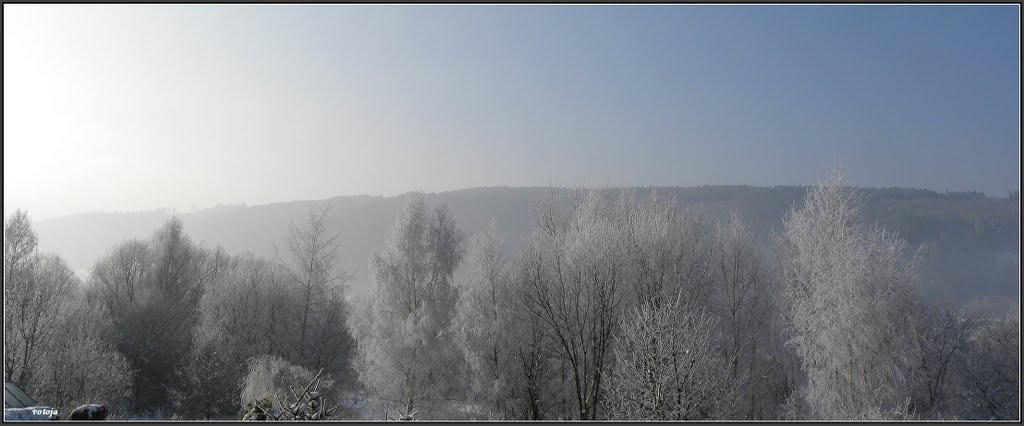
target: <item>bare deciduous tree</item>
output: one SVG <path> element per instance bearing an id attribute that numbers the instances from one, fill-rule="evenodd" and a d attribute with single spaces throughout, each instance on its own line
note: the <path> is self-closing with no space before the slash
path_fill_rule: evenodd
<path id="1" fill-rule="evenodd" d="M 298 359 L 305 365 L 314 369 L 327 367 L 333 370 L 338 368 L 336 364 L 340 359 L 347 359 L 352 340 L 345 330 L 346 306 L 344 302 L 344 285 L 352 276 L 336 267 L 341 242 L 339 234 L 330 235 L 327 230 L 329 210 L 326 206 L 317 210 L 310 210 L 302 228 L 290 223 L 288 246 L 288 259 L 284 258 L 275 248 L 279 262 L 290 282 L 298 291 L 300 303 L 298 309 Z"/>
<path id="2" fill-rule="evenodd" d="M 610 354 L 626 289 L 626 267 L 621 255 L 625 240 L 616 220 L 619 213 L 614 204 L 596 191 L 580 192 L 572 194 L 568 216 L 561 217 L 554 207 L 555 200 L 550 199 L 538 207 L 537 231 L 532 234 L 532 244 L 539 255 L 534 258 L 541 261 L 523 283 L 524 307 L 545 325 L 543 329 L 555 343 L 556 350 L 568 368 L 572 380 L 575 403 L 575 416 L 581 419 L 597 419 L 603 388 L 602 384 L 611 361 Z"/>
<path id="3" fill-rule="evenodd" d="M 37 364 L 42 354 L 42 349 L 54 336 L 57 331 L 56 324 L 77 290 L 79 280 L 64 260 L 57 255 L 37 253 L 37 240 L 26 212 L 18 210 L 5 222 L 4 319 L 5 361 L 4 380 L 19 382 L 30 389 L 34 384 L 33 376 L 38 368 Z"/>
<path id="4" fill-rule="evenodd" d="M 32 315 L 30 304 L 32 300 L 31 291 L 34 287 L 36 264 L 38 260 L 37 238 L 31 227 L 30 219 L 25 211 L 18 210 L 5 220 L 4 261 L 4 339 L 5 343 L 4 364 L 4 373 L 5 381 L 20 381 L 25 373 L 26 358 L 30 356 L 31 348 L 25 347 L 28 342 L 22 337 L 25 333 L 21 317 Z"/>
<path id="5" fill-rule="evenodd" d="M 714 319 L 703 311 L 683 304 L 681 297 L 671 302 L 665 301 L 658 306 L 648 301 L 635 308 L 624 324 L 619 343 L 615 350 L 616 362 L 613 378 L 608 385 L 609 396 L 605 406 L 609 416 L 615 419 L 644 420 L 685 420 L 720 419 L 729 415 L 735 402 L 728 374 L 728 367 L 717 354 Z"/>
<path id="6" fill-rule="evenodd" d="M 951 378 L 962 371 L 961 364 L 968 348 L 969 338 L 978 329 L 980 322 L 970 314 L 957 312 L 952 306 L 919 303 L 917 307 L 914 339 L 919 357 L 919 362 L 915 371 L 915 408 L 918 413 L 930 417 L 938 416 L 956 409 L 952 404 L 957 403 L 949 399 Z"/>
<path id="7" fill-rule="evenodd" d="M 647 197 L 638 199 L 633 191 L 625 191 L 621 195 L 616 206 L 618 213 L 614 219 L 624 234 L 623 253 L 627 259 L 628 279 L 631 285 L 636 306 L 650 301 L 657 307 L 664 301 L 672 301 L 681 293 L 691 302 L 705 303 L 710 294 L 710 280 L 713 270 L 712 266 L 713 240 L 701 216 L 681 207 L 675 199 L 660 197 L 654 191 Z"/>
<path id="8" fill-rule="evenodd" d="M 151 253 L 147 242 L 139 240 L 128 240 L 114 247 L 106 256 L 104 261 L 97 262 L 91 274 L 91 279 L 97 287 L 96 291 L 103 294 L 103 299 L 107 301 L 107 308 L 117 310 L 113 312 L 119 315 L 123 314 L 121 310 L 135 305 L 143 298 L 149 295 L 142 293 L 148 289 L 143 282 L 149 267 Z"/>
<path id="9" fill-rule="evenodd" d="M 981 327 L 973 337 L 965 365 L 962 389 L 966 404 L 966 413 L 971 418 L 990 420 L 1020 420 L 1020 329 L 1019 304 L 1003 320 L 991 321 Z"/>
<path id="10" fill-rule="evenodd" d="M 722 358 L 729 364 L 728 374 L 737 392 L 737 416 L 749 418 L 764 418 L 780 400 L 769 388 L 776 388 L 781 378 L 777 369 L 781 369 L 778 350 L 769 343 L 770 334 L 780 332 L 775 326 L 774 316 L 776 309 L 774 297 L 776 275 L 755 244 L 749 228 L 737 211 L 731 211 L 728 219 L 717 224 L 715 235 L 715 254 L 713 260 L 713 282 L 710 309 L 718 318 Z"/>
<path id="11" fill-rule="evenodd" d="M 548 323 L 533 314 L 527 303 L 532 299 L 532 292 L 546 276 L 544 252 L 538 245 L 542 239 L 536 236 L 525 240 L 519 254 L 511 264 L 509 279 L 512 304 L 510 311 L 512 327 L 510 331 L 510 349 L 514 367 L 509 375 L 511 396 L 507 405 L 511 418 L 536 420 L 572 418 L 578 411 L 572 377 L 566 367 L 568 363 L 561 356 L 554 335 L 547 330 Z"/>

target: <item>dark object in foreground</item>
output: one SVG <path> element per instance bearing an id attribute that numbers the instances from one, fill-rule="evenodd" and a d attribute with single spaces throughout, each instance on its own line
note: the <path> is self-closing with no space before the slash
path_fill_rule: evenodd
<path id="1" fill-rule="evenodd" d="M 327 420 L 336 412 L 337 406 L 328 409 L 322 394 L 318 392 L 323 369 L 320 369 L 316 376 L 303 390 L 301 394 L 297 394 L 293 389 L 289 389 L 296 400 L 294 403 L 288 403 L 288 394 L 283 400 L 279 395 L 275 395 L 283 410 L 274 409 L 269 406 L 269 400 L 253 401 L 250 410 L 242 416 L 242 420 Z"/>
<path id="2" fill-rule="evenodd" d="M 103 405 L 99 404 L 87 404 L 78 407 L 70 413 L 70 420 L 102 420 L 106 419 L 108 412 L 107 408 Z"/>

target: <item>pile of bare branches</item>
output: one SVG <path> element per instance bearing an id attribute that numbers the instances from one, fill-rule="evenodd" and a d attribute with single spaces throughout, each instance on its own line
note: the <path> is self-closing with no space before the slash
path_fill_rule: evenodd
<path id="1" fill-rule="evenodd" d="M 241 420 L 328 420 L 336 413 L 338 406 L 329 407 L 322 394 L 318 391 L 322 377 L 323 369 L 320 369 L 312 381 L 304 387 L 301 393 L 296 393 L 293 387 L 288 387 L 295 402 L 289 402 L 287 393 L 283 399 L 275 392 L 278 403 L 282 409 L 276 409 L 269 406 L 265 407 L 259 400 L 253 401 L 251 410 L 243 416 Z"/>
<path id="2" fill-rule="evenodd" d="M 389 416 L 386 410 L 384 415 L 385 419 L 391 421 L 416 421 L 415 415 L 420 411 L 414 411 L 408 415 L 404 414 L 399 409 L 399 414 L 396 416 Z"/>

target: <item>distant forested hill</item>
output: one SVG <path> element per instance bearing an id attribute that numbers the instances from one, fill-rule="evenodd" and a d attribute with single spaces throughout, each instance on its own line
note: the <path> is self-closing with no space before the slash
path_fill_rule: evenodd
<path id="1" fill-rule="evenodd" d="M 864 214 L 864 220 L 896 231 L 913 245 L 925 244 L 929 262 L 925 272 L 925 290 L 932 299 L 965 303 L 971 300 L 984 300 L 998 311 L 1008 298 L 1017 299 L 1019 291 L 1019 211 L 1017 198 L 992 198 L 980 193 L 939 193 L 927 190 L 898 188 L 868 189 L 863 190 L 868 199 Z M 327 200 L 286 202 L 255 206 L 220 207 L 179 214 L 189 236 L 210 246 L 220 245 L 234 254 L 249 251 L 261 256 L 274 257 L 274 244 L 283 245 L 290 221 L 300 221 L 308 209 L 328 202 L 331 206 L 331 225 L 343 240 L 340 264 L 356 275 L 350 285 L 354 294 L 364 294 L 369 287 L 368 259 L 374 251 L 382 246 L 389 233 L 402 197 L 346 196 Z M 121 239 L 147 237 L 171 214 L 170 210 L 133 213 L 83 214 L 36 222 L 41 248 L 63 256 L 84 276 L 100 256 Z M 659 187 L 635 188 L 640 194 L 655 190 L 661 196 L 671 196 L 714 219 L 722 217 L 735 208 L 757 229 L 761 242 L 770 247 L 772 231 L 780 229 L 784 214 L 803 199 L 808 187 L 703 186 L 699 187 Z M 508 238 L 507 249 L 514 250 L 531 223 L 531 205 L 549 192 L 567 189 L 490 187 L 426 194 L 427 203 L 446 202 L 460 227 L 471 234 L 483 229 L 492 218 Z"/>

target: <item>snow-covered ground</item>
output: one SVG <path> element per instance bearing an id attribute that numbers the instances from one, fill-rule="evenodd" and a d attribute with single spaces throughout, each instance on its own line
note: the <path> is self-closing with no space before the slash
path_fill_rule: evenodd
<path id="1" fill-rule="evenodd" d="M 383 404 L 369 398 L 364 392 L 347 394 L 339 398 L 339 411 L 343 411 L 338 419 L 379 420 L 385 420 L 399 417 L 400 413 L 393 410 L 387 410 Z M 440 418 L 433 419 L 421 418 L 425 420 L 488 420 L 488 413 L 483 405 L 469 403 L 457 403 L 452 406 L 447 414 Z"/>
<path id="2" fill-rule="evenodd" d="M 4 421 L 21 420 L 54 420 L 58 419 L 58 410 L 52 407 L 44 406 L 32 406 L 34 407 L 12 408 L 4 408 Z"/>

